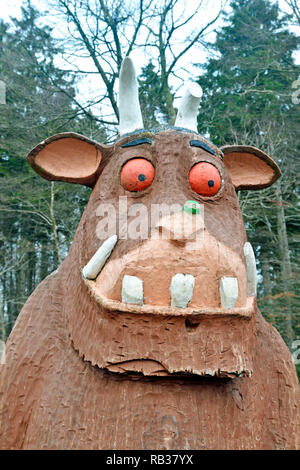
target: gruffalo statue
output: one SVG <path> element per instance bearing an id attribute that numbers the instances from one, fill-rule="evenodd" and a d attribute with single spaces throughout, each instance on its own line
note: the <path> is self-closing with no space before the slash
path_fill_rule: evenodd
<path id="1" fill-rule="evenodd" d="M 54 135 L 30 151 L 28 161 L 35 171 L 46 179 L 82 184 L 93 188 L 88 205 L 83 215 L 68 255 L 60 267 L 39 285 L 23 307 L 6 346 L 6 364 L 1 366 L 1 404 L 0 449 L 299 449 L 299 386 L 291 355 L 277 331 L 263 319 L 256 305 L 256 262 L 251 245 L 247 242 L 243 219 L 236 194 L 237 190 L 266 188 L 275 182 L 281 171 L 270 157 L 256 148 L 243 146 L 227 146 L 220 149 L 197 133 L 196 117 L 201 94 L 201 88 L 192 84 L 183 98 L 174 127 L 158 130 L 144 130 L 139 106 L 137 82 L 131 58 L 125 58 L 120 73 L 120 120 L 119 137 L 113 145 L 103 145 L 73 133 Z M 165 206 L 178 208 L 168 213 L 160 210 Z M 102 236 L 106 218 L 106 241 Z M 158 206 L 159 217 L 151 216 Z"/>

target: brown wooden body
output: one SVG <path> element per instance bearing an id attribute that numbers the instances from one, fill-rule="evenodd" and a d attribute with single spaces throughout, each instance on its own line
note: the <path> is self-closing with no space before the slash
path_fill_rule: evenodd
<path id="1" fill-rule="evenodd" d="M 0 449 L 298 449 L 300 442 L 299 385 L 291 355 L 277 331 L 263 319 L 256 305 L 256 264 L 253 250 L 249 246 L 236 192 L 242 189 L 262 189 L 274 183 L 281 176 L 277 164 L 261 150 L 247 146 L 227 146 L 220 149 L 197 133 L 197 109 L 202 91 L 194 86 L 185 94 L 174 128 L 150 131 L 144 130 L 139 108 L 137 83 L 131 58 L 125 57 L 120 73 L 120 138 L 112 145 L 101 145 L 75 133 L 53 135 L 35 147 L 27 157 L 32 169 L 50 181 L 64 181 L 90 186 L 93 191 L 76 233 L 70 252 L 58 270 L 40 284 L 25 304 L 7 343 L 4 362 L 0 370 Z M 147 237 L 121 235 L 142 205 L 144 210 L 140 225 L 147 225 Z M 108 204 L 109 217 L 118 221 L 103 238 L 99 225 L 103 207 Z M 186 292 L 186 275 L 193 280 L 193 290 L 182 304 L 174 300 L 174 278 L 181 279 L 175 295 Z M 197 211 L 183 221 L 182 217 L 192 200 L 203 209 L 203 224 L 196 229 Z M 152 218 L 153 206 L 177 205 L 172 214 Z M 133 186 L 124 185 L 121 180 L 127 166 L 134 165 Z M 135 277 L 129 297 L 123 295 L 123 284 Z M 99 251 L 101 255 L 91 273 L 89 265 Z M 122 202 L 126 198 L 125 218 L 120 217 Z M 102 242 L 115 243 L 109 252 Z M 144 289 L 136 298 L 136 283 Z M 146 164 L 153 179 L 147 180 Z"/>
<path id="2" fill-rule="evenodd" d="M 246 294 L 246 270 L 243 249 L 247 236 L 234 188 L 261 187 L 269 186 L 280 173 L 273 161 L 257 149 L 226 149 L 223 163 L 219 149 L 214 156 L 190 145 L 191 139 L 204 139 L 198 135 L 170 130 L 148 135 L 154 143 L 132 149 L 121 146 L 139 135 L 126 137 L 110 148 L 96 145 L 77 135 L 55 136 L 34 149 L 28 158 L 34 168 L 48 178 L 95 185 L 68 256 L 58 270 L 42 282 L 27 301 L 7 342 L 5 364 L 0 366 L 0 449 L 297 449 L 300 443 L 299 385 L 291 355 L 277 331 L 263 319 L 256 306 L 255 296 Z M 153 162 L 157 175 L 151 187 L 140 194 L 128 194 L 128 208 L 140 201 L 150 210 L 152 203 L 180 203 L 197 198 L 205 207 L 205 223 L 202 244 L 196 252 L 186 251 L 183 244 L 157 240 L 119 240 L 108 262 L 95 281 L 84 280 L 80 273 L 100 245 L 95 231 L 98 223 L 97 207 L 109 201 L 115 209 L 126 192 L 119 184 L 119 170 L 128 159 L 141 156 Z M 199 161 L 211 162 L 219 170 L 223 180 L 222 190 L 213 198 L 200 198 L 192 192 L 188 182 L 189 169 Z M 170 309 L 170 279 L 177 272 L 192 273 L 196 277 L 195 294 L 187 309 Z M 145 303 L 142 307 L 121 302 L 121 281 L 124 274 L 132 274 L 144 280 Z M 220 308 L 219 284 L 222 276 L 233 276 L 239 280 L 239 297 L 233 310 Z M 90 160 L 90 166 L 82 163 L 83 156 Z M 234 186 L 226 165 L 231 168 Z M 67 171 L 74 160 L 75 168 Z M 100 150 L 103 158 L 99 167 Z"/>
<path id="3" fill-rule="evenodd" d="M 258 309 L 256 313 L 256 327 L 252 376 L 233 379 L 190 377 L 143 377 L 139 375 L 114 374 L 93 366 L 78 355 L 72 345 L 68 332 L 67 318 L 63 311 L 66 261 L 57 273 L 53 274 L 40 284 L 24 306 L 7 344 L 6 355 L 6 364 L 1 366 L 1 404 L 0 449 L 294 449 L 299 448 L 299 386 L 290 353 L 275 329 L 264 321 Z"/>

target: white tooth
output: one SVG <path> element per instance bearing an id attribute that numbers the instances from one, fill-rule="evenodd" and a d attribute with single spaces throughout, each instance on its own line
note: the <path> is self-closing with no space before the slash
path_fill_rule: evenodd
<path id="1" fill-rule="evenodd" d="M 96 279 L 96 278 L 102 269 L 115 246 L 117 241 L 117 235 L 113 235 L 105 241 L 93 256 L 87 264 L 82 271 L 83 276 L 87 279 Z"/>
<path id="2" fill-rule="evenodd" d="M 143 305 L 143 281 L 138 278 L 134 276 L 124 275 L 122 282 L 122 302 L 132 304 Z"/>
<path id="3" fill-rule="evenodd" d="M 220 282 L 220 291 L 221 301 L 222 307 L 228 309 L 233 308 L 235 304 L 238 297 L 238 282 L 236 278 L 232 277 L 223 277 Z"/>
<path id="4" fill-rule="evenodd" d="M 250 243 L 246 242 L 244 246 L 244 252 L 246 264 L 247 280 L 247 295 L 250 296 L 255 296 L 257 291 L 257 277 L 256 264 L 254 252 L 252 247 Z"/>
<path id="5" fill-rule="evenodd" d="M 187 274 L 183 274 L 179 273 L 174 275 L 172 279 L 170 287 L 171 297 L 171 306 L 179 308 L 185 308 L 191 300 L 193 296 L 193 292 L 195 283 L 195 279 L 193 275 Z"/>

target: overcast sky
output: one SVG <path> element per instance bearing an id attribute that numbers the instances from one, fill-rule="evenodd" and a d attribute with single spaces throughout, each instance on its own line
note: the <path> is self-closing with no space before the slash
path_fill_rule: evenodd
<path id="1" fill-rule="evenodd" d="M 22 4 L 22 0 L 1 0 L 1 8 L 0 17 L 3 19 L 7 21 L 8 20 L 10 16 L 19 16 L 20 12 L 20 8 Z M 45 4 L 45 0 L 32 0 L 32 4 L 37 7 L 41 4 Z M 211 5 L 211 9 L 212 11 L 216 11 L 216 0 L 212 0 L 209 2 Z M 286 8 L 285 1 L 283 0 L 279 0 L 279 4 L 281 8 L 285 9 Z"/>
<path id="2" fill-rule="evenodd" d="M 80 100 L 83 105 L 86 97 L 86 101 L 93 96 L 95 96 L 95 90 L 101 93 L 100 85 L 98 77 L 95 75 L 91 75 L 85 78 L 79 89 L 80 96 Z M 181 63 L 182 66 L 189 70 L 188 74 L 184 76 L 184 80 L 194 79 L 199 73 L 199 68 L 193 68 L 191 65 L 192 62 L 204 63 L 207 57 L 203 48 L 198 48 L 197 53 L 197 60 L 195 60 L 195 52 L 191 51 L 191 56 L 187 55 L 184 59 L 187 63 Z M 20 17 L 22 0 L 1 0 L 1 7 L 0 16 L 4 21 L 8 21 L 10 17 Z M 139 74 L 142 67 L 148 62 L 148 58 L 143 54 L 142 50 L 135 50 L 131 55 L 134 61 L 137 70 L 137 74 Z M 206 3 L 208 5 L 204 21 L 206 21 L 215 16 L 217 10 L 221 0 L 210 0 Z M 32 5 L 43 11 L 47 8 L 48 4 L 46 0 L 31 0 Z M 93 70 L 94 64 L 90 61 L 87 63 L 80 63 L 80 68 Z M 56 18 L 55 25 L 57 31 L 64 30 L 65 24 L 64 22 L 59 23 Z M 176 79 L 172 79 L 175 81 L 170 84 L 176 89 L 181 85 L 181 81 L 176 82 Z M 177 99 L 179 99 L 183 90 L 181 87 L 176 94 L 175 107 Z M 279 0 L 279 4 L 282 9 L 286 7 L 284 0 Z M 300 63 L 300 51 L 295 55 L 297 64 Z M 56 61 L 56 65 L 63 68 L 64 64 Z M 222 20 L 219 20 L 219 25 L 222 24 Z M 208 38 L 213 41 L 213 37 Z"/>
<path id="3" fill-rule="evenodd" d="M 1 6 L 0 17 L 6 21 L 8 21 L 10 17 L 20 17 L 21 11 L 21 6 L 24 0 L 1 0 Z M 207 3 L 207 10 L 206 19 L 213 18 L 222 0 L 209 0 Z M 31 0 L 32 5 L 39 9 L 39 6 L 43 10 L 47 9 L 48 4 L 47 0 Z M 286 5 L 285 0 L 279 0 L 279 4 L 282 9 L 286 11 Z M 300 28 L 295 28 L 293 32 L 300 34 Z M 300 63 L 300 52 L 297 56 L 297 62 Z M 222 22 L 220 20 L 219 24 Z"/>

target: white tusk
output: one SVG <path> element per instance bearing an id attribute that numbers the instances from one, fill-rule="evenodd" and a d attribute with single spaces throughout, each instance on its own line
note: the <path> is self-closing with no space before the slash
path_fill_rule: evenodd
<path id="1" fill-rule="evenodd" d="M 219 291 L 220 289 L 221 303 L 223 308 L 230 309 L 234 307 L 237 299 L 238 297 L 238 283 L 237 278 L 231 277 L 223 277 L 220 282 L 220 286 Z"/>
<path id="2" fill-rule="evenodd" d="M 87 279 L 96 279 L 96 278 L 102 269 L 115 246 L 117 241 L 117 235 L 113 235 L 105 241 L 93 256 L 84 268 L 83 267 L 82 273 L 83 277 Z"/>
<path id="3" fill-rule="evenodd" d="M 135 276 L 124 275 L 122 282 L 122 302 L 132 304 L 143 305 L 143 281 Z"/>
<path id="4" fill-rule="evenodd" d="M 133 63 L 130 57 L 125 57 L 122 63 L 120 72 L 119 83 L 119 134 L 122 135 L 132 132 L 138 129 L 143 129 L 143 122 L 138 95 L 138 84 Z"/>
<path id="5" fill-rule="evenodd" d="M 182 99 L 178 112 L 175 123 L 175 127 L 179 127 L 188 129 L 193 131 L 198 132 L 197 127 L 197 117 L 200 100 L 202 96 L 202 89 L 199 85 L 195 83 L 191 83 L 187 89 Z"/>
<path id="6" fill-rule="evenodd" d="M 246 264 L 247 280 L 247 295 L 250 296 L 255 296 L 257 292 L 257 277 L 256 264 L 254 252 L 252 247 L 250 243 L 246 242 L 244 245 L 244 252 Z"/>
<path id="7" fill-rule="evenodd" d="M 183 274 L 179 273 L 174 275 L 172 279 L 170 287 L 171 297 L 171 306 L 179 308 L 186 308 L 188 304 L 191 300 L 193 296 L 193 292 L 195 283 L 195 279 L 193 275 L 187 274 Z"/>

